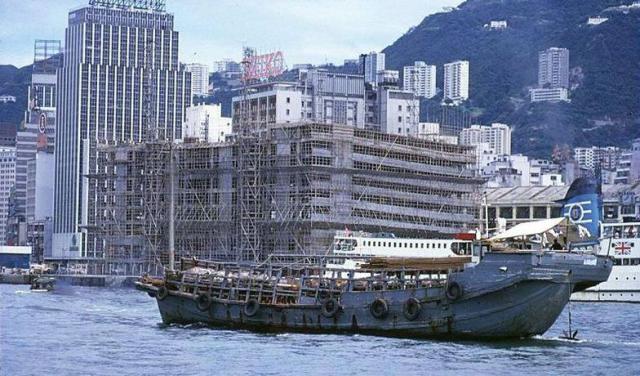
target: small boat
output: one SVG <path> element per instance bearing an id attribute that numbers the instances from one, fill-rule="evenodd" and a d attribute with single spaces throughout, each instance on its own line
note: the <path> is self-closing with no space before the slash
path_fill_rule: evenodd
<path id="1" fill-rule="evenodd" d="M 32 278 L 30 290 L 33 292 L 48 292 L 54 290 L 55 278 L 49 277 L 39 276 L 35 276 L 37 277 Z"/>

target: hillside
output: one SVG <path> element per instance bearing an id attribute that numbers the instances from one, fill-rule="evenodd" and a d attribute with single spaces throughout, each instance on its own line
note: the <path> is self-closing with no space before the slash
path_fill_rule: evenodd
<path id="1" fill-rule="evenodd" d="M 23 119 L 25 110 L 27 106 L 27 88 L 31 79 L 31 65 L 21 68 L 17 68 L 11 65 L 0 65 L 0 95 L 12 95 L 16 97 L 16 103 L 0 103 L 0 121 L 3 125 L 10 124 L 17 127 Z"/>
<path id="2" fill-rule="evenodd" d="M 453 11 L 429 16 L 384 50 L 388 69 L 401 69 L 417 60 L 422 60 L 438 66 L 438 87 L 442 88 L 443 64 L 458 59 L 470 60 L 470 101 L 464 106 L 475 115 L 480 123 L 503 122 L 514 126 L 514 151 L 547 158 L 554 144 L 565 143 L 572 146 L 585 145 L 608 145 L 629 146 L 632 137 L 640 137 L 640 7 L 619 7 L 624 4 L 630 4 L 631 0 L 468 0 Z M 577 87 L 571 93 L 572 102 L 557 104 L 546 103 L 530 104 L 528 100 L 528 89 L 537 83 L 537 52 L 552 46 L 569 48 L 570 52 L 570 63 L 573 73 L 571 83 Z M 507 30 L 490 30 L 484 27 L 491 20 L 508 20 Z M 596 15 L 608 17 L 608 21 L 596 26 L 586 25 L 587 18 Z"/>

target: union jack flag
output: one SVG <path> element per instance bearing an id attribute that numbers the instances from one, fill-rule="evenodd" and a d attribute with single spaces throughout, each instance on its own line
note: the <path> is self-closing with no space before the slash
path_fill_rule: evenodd
<path id="1" fill-rule="evenodd" d="M 630 254 L 631 248 L 630 243 L 626 242 L 619 242 L 614 244 L 615 253 L 621 255 L 626 255 Z"/>

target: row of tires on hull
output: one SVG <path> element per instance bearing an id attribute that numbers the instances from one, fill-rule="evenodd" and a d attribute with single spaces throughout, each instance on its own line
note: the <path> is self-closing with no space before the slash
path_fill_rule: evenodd
<path id="1" fill-rule="evenodd" d="M 403 314 L 407 320 L 412 321 L 419 317 L 422 307 L 421 303 L 416 297 L 411 297 L 404 302 L 403 307 Z M 369 309 L 372 316 L 377 319 L 383 319 L 387 317 L 389 313 L 389 305 L 387 301 L 381 298 L 377 298 L 370 304 Z M 342 308 L 338 301 L 333 297 L 328 299 L 324 299 L 321 305 L 321 313 L 324 317 L 331 318 L 337 315 Z M 447 286 L 445 292 L 447 299 L 454 301 L 459 299 L 463 294 L 463 289 L 461 285 L 456 282 L 450 282 Z M 260 308 L 260 304 L 256 299 L 250 298 L 243 307 L 243 312 L 248 318 L 256 315 Z M 200 311 L 207 311 L 211 307 L 212 301 L 208 295 L 202 294 L 198 294 L 195 299 L 197 307 Z M 161 286 L 154 295 L 159 300 L 163 300 L 168 296 L 169 292 L 165 286 Z"/>

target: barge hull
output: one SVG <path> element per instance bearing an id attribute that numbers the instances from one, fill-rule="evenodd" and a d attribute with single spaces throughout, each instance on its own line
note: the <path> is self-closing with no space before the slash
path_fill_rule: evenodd
<path id="1" fill-rule="evenodd" d="M 203 323 L 215 327 L 226 327 L 259 331 L 291 331 L 319 333 L 357 333 L 416 338 L 445 337 L 494 338 L 519 338 L 542 334 L 553 324 L 568 301 L 571 291 L 571 283 L 554 283 L 533 280 L 520 282 L 494 292 L 455 302 L 444 300 L 423 301 L 417 318 L 410 320 L 404 316 L 402 305 L 407 296 L 429 295 L 419 289 L 408 295 L 406 290 L 401 293 L 387 292 L 383 295 L 374 292 L 357 296 L 361 303 L 343 308 L 333 317 L 322 316 L 320 305 L 311 305 L 304 307 L 283 307 L 275 305 L 261 305 L 255 315 L 249 317 L 243 313 L 244 303 L 214 303 L 205 311 L 200 310 L 195 300 L 189 297 L 172 294 L 157 302 L 164 324 L 176 323 L 181 324 Z M 384 298 L 389 304 L 389 313 L 383 320 L 372 317 L 368 304 L 377 298 Z"/>

